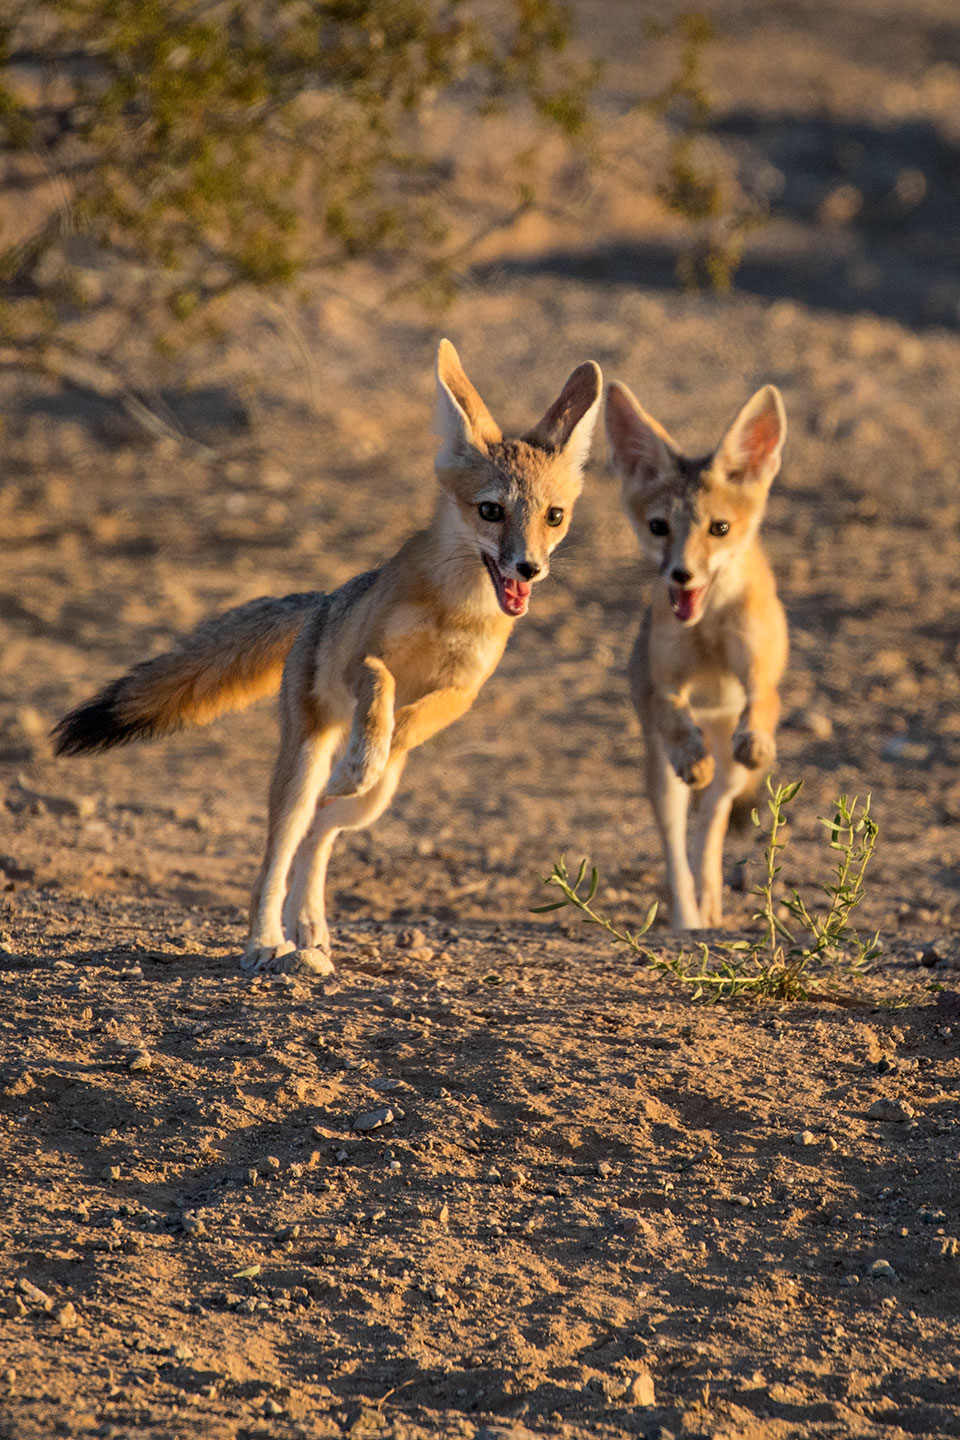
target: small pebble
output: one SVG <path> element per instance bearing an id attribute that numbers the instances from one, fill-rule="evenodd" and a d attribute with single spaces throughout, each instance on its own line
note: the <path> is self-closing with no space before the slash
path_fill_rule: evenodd
<path id="1" fill-rule="evenodd" d="M 280 960 L 283 973 L 289 976 L 302 976 L 325 977 L 333 974 L 335 969 L 332 959 L 326 952 L 318 948 L 311 947 L 295 950 Z"/>
<path id="2" fill-rule="evenodd" d="M 810 1146 L 816 1144 L 816 1136 L 810 1131 L 805 1129 L 793 1135 L 793 1144 L 800 1146 Z"/>
<path id="3" fill-rule="evenodd" d="M 904 1123 L 913 1118 L 916 1113 L 912 1105 L 908 1102 L 881 1097 L 870 1106 L 867 1112 L 867 1118 L 897 1123 Z"/>
<path id="4" fill-rule="evenodd" d="M 357 1115 L 353 1123 L 355 1129 L 361 1132 L 371 1132 L 393 1122 L 394 1118 L 394 1111 L 387 1106 L 379 1109 Z"/>
<path id="5" fill-rule="evenodd" d="M 20 1278 L 17 1282 L 17 1288 L 20 1292 L 31 1304 L 38 1305 L 47 1312 L 52 1311 L 55 1302 L 43 1291 L 26 1278 Z"/>
<path id="6" fill-rule="evenodd" d="M 879 1278 L 896 1279 L 897 1277 L 894 1268 L 888 1260 L 881 1258 L 876 1260 L 871 1264 L 869 1272 L 872 1277 Z"/>
<path id="7" fill-rule="evenodd" d="M 53 1315 L 54 1320 L 64 1329 L 73 1328 L 80 1320 L 72 1301 L 67 1301 L 55 1308 Z"/>
<path id="8" fill-rule="evenodd" d="M 423 931 L 419 929 L 401 930 L 397 936 L 397 943 L 400 948 L 408 951 L 427 947 L 427 938 Z"/>
<path id="9" fill-rule="evenodd" d="M 833 725 L 829 716 L 816 710 L 800 709 L 793 714 L 788 722 L 791 728 L 810 735 L 819 740 L 829 740 L 833 734 Z"/>
<path id="10" fill-rule="evenodd" d="M 145 1050 L 140 1050 L 135 1053 L 127 1064 L 130 1071 L 145 1071 L 151 1068 L 153 1064 L 153 1057 Z"/>
<path id="11" fill-rule="evenodd" d="M 622 1396 L 623 1400 L 630 1404 L 646 1407 L 652 1406 L 656 1403 L 655 1398 L 654 1384 L 649 1372 L 640 1372 L 630 1380 Z"/>

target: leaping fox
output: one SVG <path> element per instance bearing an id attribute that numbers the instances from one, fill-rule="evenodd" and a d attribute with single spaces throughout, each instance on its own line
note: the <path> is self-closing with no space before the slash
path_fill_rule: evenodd
<path id="1" fill-rule="evenodd" d="M 643 548 L 660 575 L 629 663 L 630 690 L 644 731 L 647 783 L 664 850 L 673 926 L 684 929 L 714 926 L 722 919 L 723 845 L 734 801 L 751 793 L 774 760 L 780 682 L 787 659 L 787 624 L 771 570 L 758 537 L 771 483 L 779 469 L 787 425 L 783 403 L 777 388 L 767 384 L 744 406 L 712 455 L 689 460 L 664 429 L 644 412 L 627 387 L 614 382 L 607 391 L 606 426 L 613 461 L 623 480 L 623 502 Z M 701 791 L 688 853 L 687 813 L 691 790 Z"/>
<path id="2" fill-rule="evenodd" d="M 61 720 L 53 733 L 58 754 L 80 754 L 203 724 L 280 689 L 281 744 L 270 788 L 266 853 L 252 894 L 249 938 L 242 963 L 249 972 L 309 965 L 328 970 L 329 937 L 324 896 L 327 865 L 338 832 L 366 828 L 384 812 L 393 797 L 409 752 L 466 712 L 500 659 L 516 619 L 527 611 L 531 587 L 548 574 L 550 554 L 568 530 L 599 407 L 602 380 L 595 362 L 580 364 L 538 424 L 521 439 L 505 439 L 446 339 L 437 353 L 438 500 L 431 525 L 411 537 L 388 563 L 353 579 L 334 591 L 254 600 L 198 627 L 169 653 L 140 664 Z"/>

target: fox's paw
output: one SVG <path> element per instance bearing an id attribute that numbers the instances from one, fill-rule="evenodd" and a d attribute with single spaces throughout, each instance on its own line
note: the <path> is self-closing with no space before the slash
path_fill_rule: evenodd
<path id="1" fill-rule="evenodd" d="M 733 751 L 735 760 L 749 769 L 769 769 L 774 763 L 776 756 L 776 746 L 773 736 L 759 730 L 737 730 L 733 737 Z"/>
<path id="2" fill-rule="evenodd" d="M 344 798 L 366 794 L 382 777 L 389 755 L 389 743 L 354 747 L 351 743 L 335 768 L 325 789 L 325 799 Z"/>
<path id="3" fill-rule="evenodd" d="M 694 790 L 700 790 L 709 785 L 714 776 L 715 764 L 713 756 L 709 753 L 699 732 L 670 749 L 670 760 L 678 776 Z"/>
<path id="4" fill-rule="evenodd" d="M 704 891 L 701 895 L 699 901 L 699 909 L 702 927 L 713 928 L 720 926 L 723 917 L 721 896 Z"/>
<path id="5" fill-rule="evenodd" d="M 685 904 L 675 901 L 671 909 L 670 926 L 674 931 L 700 930 L 705 923 L 702 919 L 698 905 L 689 903 Z"/>
<path id="6" fill-rule="evenodd" d="M 251 939 L 247 944 L 240 960 L 240 969 L 248 975 L 267 973 L 273 970 L 275 974 L 277 962 L 285 956 L 293 952 L 295 947 L 292 941 L 284 940 L 275 945 L 263 945 L 257 940 Z"/>

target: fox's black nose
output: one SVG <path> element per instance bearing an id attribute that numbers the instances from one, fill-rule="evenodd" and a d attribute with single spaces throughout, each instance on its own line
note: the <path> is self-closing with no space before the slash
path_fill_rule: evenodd
<path id="1" fill-rule="evenodd" d="M 682 586 L 687 585 L 692 578 L 692 573 L 681 567 L 676 567 L 671 572 L 671 579 L 677 584 Z"/>
<path id="2" fill-rule="evenodd" d="M 542 567 L 538 564 L 527 561 L 517 563 L 516 568 L 523 579 L 529 581 L 535 578 L 540 572 Z"/>

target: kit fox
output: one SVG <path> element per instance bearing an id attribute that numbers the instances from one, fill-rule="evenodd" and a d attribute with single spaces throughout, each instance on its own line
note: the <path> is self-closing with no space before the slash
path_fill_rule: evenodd
<path id="1" fill-rule="evenodd" d="M 409 751 L 465 713 L 500 660 L 515 620 L 526 612 L 532 584 L 546 577 L 551 552 L 568 530 L 598 412 L 602 385 L 599 367 L 588 361 L 573 371 L 558 398 L 535 427 L 521 439 L 506 439 L 460 364 L 454 345 L 444 339 L 437 353 L 438 502 L 430 526 L 411 537 L 388 563 L 353 579 L 334 591 L 255 600 L 199 627 L 168 654 L 142 663 L 63 719 L 54 731 L 57 753 L 77 755 L 203 723 L 280 689 L 281 744 L 270 788 L 266 853 L 252 894 L 249 937 L 242 964 L 249 971 L 288 968 L 291 951 L 329 952 L 324 894 L 327 865 L 338 832 L 365 828 L 383 813 L 393 797 Z"/>
<path id="2" fill-rule="evenodd" d="M 787 623 L 758 534 L 771 484 L 779 468 L 786 431 L 785 411 L 778 389 L 767 384 L 745 405 L 711 456 L 687 459 L 664 429 L 643 411 L 628 387 L 614 382 L 607 392 L 606 425 L 613 462 L 623 481 L 623 502 L 644 550 L 660 575 L 628 665 L 631 692 L 645 738 L 647 787 L 662 840 L 674 928 L 693 929 L 718 925 L 722 917 L 722 849 L 734 802 L 750 797 L 775 760 L 775 731 L 779 714 L 778 687 L 787 659 Z M 687 814 L 691 789 L 699 793 L 688 855 Z"/>

